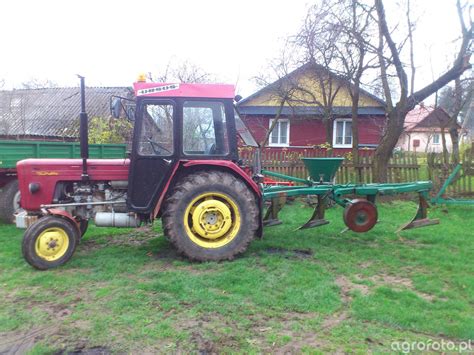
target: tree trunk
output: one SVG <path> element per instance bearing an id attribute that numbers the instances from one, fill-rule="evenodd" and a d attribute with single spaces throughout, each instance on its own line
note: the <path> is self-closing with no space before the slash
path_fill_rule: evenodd
<path id="1" fill-rule="evenodd" d="M 449 163 L 449 159 L 446 141 L 446 135 L 445 137 L 446 132 L 445 131 L 445 127 L 441 127 L 441 134 L 442 146 L 442 150 L 443 162 L 446 168 L 448 167 Z"/>
<path id="2" fill-rule="evenodd" d="M 406 112 L 401 112 L 398 106 L 391 110 L 388 114 L 387 127 L 379 145 L 375 152 L 374 156 L 373 177 L 376 182 L 387 182 L 388 165 L 394 149 L 403 131 L 403 126 Z"/>
<path id="3" fill-rule="evenodd" d="M 455 79 L 454 96 L 455 94 L 455 110 L 450 119 L 448 127 L 451 140 L 452 144 L 452 162 L 457 165 L 460 161 L 459 152 L 459 135 L 457 123 L 459 115 L 463 107 L 463 105 L 461 81 L 459 77 Z"/>
<path id="4" fill-rule="evenodd" d="M 326 143 L 330 143 L 329 144 L 332 148 L 333 142 L 333 122 L 331 118 L 327 117 L 326 117 L 323 119 L 326 133 Z"/>
<path id="5" fill-rule="evenodd" d="M 449 130 L 450 137 L 452 142 L 452 161 L 454 165 L 458 164 L 460 160 L 459 145 L 459 135 L 458 130 L 455 123 L 454 127 L 450 127 Z"/>
<path id="6" fill-rule="evenodd" d="M 358 83 L 354 90 L 352 97 L 351 120 L 352 118 L 352 156 L 353 162 L 356 172 L 356 182 L 361 182 L 361 171 L 358 167 L 359 161 L 359 152 L 358 148 L 359 144 L 358 121 L 358 115 L 359 93 Z"/>

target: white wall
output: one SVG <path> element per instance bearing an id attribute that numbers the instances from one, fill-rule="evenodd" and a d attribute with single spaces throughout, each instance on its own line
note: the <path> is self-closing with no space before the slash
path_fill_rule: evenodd
<path id="1" fill-rule="evenodd" d="M 405 151 L 414 151 L 413 141 L 418 139 L 420 141 L 420 145 L 416 149 L 417 152 L 442 152 L 442 140 L 441 133 L 429 132 L 412 132 L 408 133 L 404 132 L 397 143 L 397 147 L 398 147 Z M 452 144 L 450 136 L 448 132 L 445 132 L 446 144 L 448 151 L 451 152 Z M 436 133 L 439 137 L 439 144 L 434 143 Z"/>

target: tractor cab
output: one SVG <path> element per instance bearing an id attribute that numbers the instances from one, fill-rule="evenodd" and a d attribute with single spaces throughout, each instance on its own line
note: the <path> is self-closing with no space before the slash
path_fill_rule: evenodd
<path id="1" fill-rule="evenodd" d="M 171 84 L 138 82 L 133 85 L 136 98 L 135 120 L 129 176 L 128 202 L 130 210 L 140 213 L 148 212 L 153 209 L 162 193 L 165 186 L 180 164 L 187 161 L 220 160 L 237 162 L 238 158 L 237 141 L 233 101 L 235 94 L 233 85 L 209 84 L 187 84 L 181 83 Z"/>

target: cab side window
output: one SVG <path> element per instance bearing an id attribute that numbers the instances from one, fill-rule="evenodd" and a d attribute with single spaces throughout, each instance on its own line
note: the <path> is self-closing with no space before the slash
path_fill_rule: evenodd
<path id="1" fill-rule="evenodd" d="M 218 156 L 227 155 L 229 152 L 227 129 L 225 118 L 225 108 L 223 102 L 207 101 L 186 101 L 183 106 L 183 152 L 187 155 L 214 155 Z"/>

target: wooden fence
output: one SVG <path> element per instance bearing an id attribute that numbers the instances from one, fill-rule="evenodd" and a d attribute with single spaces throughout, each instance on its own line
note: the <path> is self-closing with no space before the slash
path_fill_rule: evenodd
<path id="1" fill-rule="evenodd" d="M 285 151 L 276 151 L 262 150 L 262 166 L 264 169 L 276 172 L 301 178 L 307 178 L 309 174 L 301 158 L 304 157 L 328 157 L 332 154 L 325 149 L 309 149 L 301 153 Z M 336 179 L 337 183 L 349 183 L 354 182 L 369 183 L 373 182 L 373 173 L 372 154 L 368 151 L 360 151 L 359 160 L 359 164 L 355 167 L 349 156 L 343 163 L 336 175 Z M 419 165 L 415 154 L 395 155 L 390 161 L 388 169 L 388 182 L 403 182 L 419 180 Z M 246 165 L 251 166 L 254 158 L 255 150 L 243 149 L 240 153 L 240 157 Z"/>
<path id="2" fill-rule="evenodd" d="M 448 187 L 446 194 L 450 196 L 469 195 L 474 194 L 474 158 L 473 149 L 469 149 L 461 155 L 460 160 L 463 166 L 460 172 L 452 183 Z M 453 170 L 456 164 L 451 161 L 451 156 L 446 163 L 442 155 L 442 154 L 431 153 L 427 155 L 427 163 L 428 179 L 433 181 L 435 191 L 439 190 L 444 182 Z"/>
<path id="3" fill-rule="evenodd" d="M 438 191 L 454 168 L 454 164 L 450 161 L 446 165 L 441 154 L 430 153 L 426 156 L 418 157 L 413 153 L 394 154 L 388 166 L 388 182 L 396 183 L 423 180 L 430 180 L 434 182 L 433 194 Z M 262 150 L 262 165 L 264 169 L 301 178 L 307 178 L 309 174 L 301 158 L 306 157 L 331 157 L 331 152 L 324 149 L 309 149 L 301 153 L 281 150 L 281 151 Z M 350 157 L 346 158 L 336 175 L 336 183 L 373 183 L 373 161 L 372 152 L 360 150 L 359 163 L 356 167 Z M 468 150 L 461 155 L 462 171 L 448 188 L 446 196 L 474 195 L 474 148 Z M 240 153 L 240 157 L 246 165 L 252 166 L 255 152 L 244 148 Z"/>

